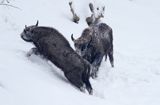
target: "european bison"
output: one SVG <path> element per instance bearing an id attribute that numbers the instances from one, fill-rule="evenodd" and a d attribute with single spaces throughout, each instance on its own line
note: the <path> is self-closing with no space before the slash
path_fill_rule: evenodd
<path id="1" fill-rule="evenodd" d="M 83 31 L 81 36 L 77 39 L 74 39 L 72 34 L 71 38 L 74 43 L 75 48 L 77 53 L 83 57 L 84 58 L 91 63 L 94 68 L 93 68 L 91 76 L 94 78 L 97 77 L 97 72 L 101 63 L 102 60 L 105 55 L 106 59 L 108 54 L 110 62 L 113 68 L 114 66 L 113 49 L 113 41 L 112 28 L 107 25 L 108 24 L 102 23 L 98 23 L 96 24 L 91 25 Z"/>
<path id="2" fill-rule="evenodd" d="M 38 53 L 42 55 L 49 60 L 63 71 L 66 78 L 74 85 L 82 91 L 84 92 L 86 88 L 88 90 L 89 94 L 92 94 L 92 87 L 89 80 L 90 74 L 91 65 L 75 52 L 71 47 L 69 43 L 64 37 L 64 36 L 55 29 L 50 27 L 46 27 L 38 26 L 38 20 L 36 25 L 28 26 L 28 27 L 26 26 L 24 30 L 21 34 L 21 38 L 25 41 L 28 42 L 32 42 L 35 46 L 37 48 L 33 48 L 32 51 L 33 52 L 37 54 Z"/>

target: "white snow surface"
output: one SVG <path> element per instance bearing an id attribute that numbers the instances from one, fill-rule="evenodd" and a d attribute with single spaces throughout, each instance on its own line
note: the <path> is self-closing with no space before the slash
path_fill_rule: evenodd
<path id="1" fill-rule="evenodd" d="M 73 0 L 74 6 L 76 13 L 80 16 L 80 20 L 79 24 L 76 24 L 71 21 L 72 15 L 68 4 L 69 0 L 10 0 L 10 4 L 18 7 L 21 9 L 17 9 L 0 5 L 0 79 L 0 105 L 160 105 L 160 28 L 160 0 Z M 88 7 L 88 2 L 92 2 L 95 5 L 100 7 L 106 5 L 105 18 L 101 20 L 113 28 L 114 42 L 114 49 L 115 67 L 111 68 L 109 62 L 102 62 L 97 79 L 90 79 L 92 85 L 94 90 L 94 95 L 88 95 L 87 91 L 85 94 L 81 92 L 69 83 L 67 79 L 64 76 L 62 71 L 57 68 L 57 67 L 38 56 L 33 55 L 29 58 L 26 57 L 26 53 L 33 47 L 33 45 L 24 41 L 20 38 L 20 34 L 23 30 L 25 25 L 34 25 L 38 19 L 40 26 L 49 26 L 58 29 L 67 39 L 73 48 L 73 43 L 71 40 L 70 35 L 73 33 L 76 38 L 80 36 L 83 30 L 87 25 L 84 19 L 91 14 Z"/>

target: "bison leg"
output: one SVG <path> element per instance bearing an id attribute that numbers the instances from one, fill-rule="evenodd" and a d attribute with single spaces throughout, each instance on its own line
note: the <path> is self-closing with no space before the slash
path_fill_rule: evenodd
<path id="1" fill-rule="evenodd" d="M 84 72 L 82 76 L 82 79 L 86 86 L 86 88 L 90 95 L 94 94 L 93 93 L 93 90 L 89 80 L 90 74 L 85 72 Z"/>
<path id="2" fill-rule="evenodd" d="M 92 77 L 94 79 L 98 77 L 98 67 L 96 67 L 92 66 L 91 78 Z"/>
<path id="3" fill-rule="evenodd" d="M 114 67 L 114 62 L 113 51 L 113 47 L 109 52 L 108 54 L 110 62 L 112 67 Z"/>
<path id="4" fill-rule="evenodd" d="M 75 86 L 81 90 L 79 91 L 85 92 L 85 88 L 84 83 L 83 83 L 81 74 L 76 71 L 72 71 L 74 72 L 65 73 L 66 78 Z"/>
<path id="5" fill-rule="evenodd" d="M 40 54 L 37 48 L 31 48 L 29 52 L 27 53 L 27 57 L 29 57 L 33 54 L 38 55 Z"/>
<path id="6" fill-rule="evenodd" d="M 92 69 L 92 76 L 91 74 L 92 78 L 96 78 L 97 76 L 98 70 L 103 58 L 103 55 L 101 54 L 97 54 L 96 57 L 95 57 L 93 62 L 92 63 L 93 68 Z"/>

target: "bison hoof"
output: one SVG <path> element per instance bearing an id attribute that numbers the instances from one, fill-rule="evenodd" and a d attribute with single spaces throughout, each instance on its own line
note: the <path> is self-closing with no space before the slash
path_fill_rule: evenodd
<path id="1" fill-rule="evenodd" d="M 91 73 L 91 77 L 94 79 L 98 77 L 97 73 L 93 73 L 92 75 Z"/>
<path id="2" fill-rule="evenodd" d="M 26 56 L 29 57 L 33 54 L 27 53 Z"/>
<path id="3" fill-rule="evenodd" d="M 112 68 L 114 68 L 114 63 L 111 63 Z"/>
<path id="4" fill-rule="evenodd" d="M 80 91 L 84 93 L 85 93 L 85 86 L 81 86 L 83 87 L 80 87 Z"/>
<path id="5" fill-rule="evenodd" d="M 96 79 L 98 77 L 95 75 L 90 76 L 93 78 L 91 79 Z"/>
<path id="6" fill-rule="evenodd" d="M 90 95 L 93 95 L 93 90 L 92 89 L 88 91 Z"/>
<path id="7" fill-rule="evenodd" d="M 93 89 L 91 88 L 87 88 L 88 93 L 91 95 L 93 95 Z"/>

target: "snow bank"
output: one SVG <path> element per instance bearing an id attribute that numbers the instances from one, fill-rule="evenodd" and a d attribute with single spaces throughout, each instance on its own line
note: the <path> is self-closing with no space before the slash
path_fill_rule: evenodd
<path id="1" fill-rule="evenodd" d="M 160 85 L 159 81 L 160 79 L 160 54 L 159 27 L 160 27 L 159 14 L 160 10 L 159 6 L 160 2 L 157 0 L 104 0 L 74 0 L 74 5 L 76 12 L 81 18 L 79 25 L 71 22 L 72 15 L 69 10 L 68 1 L 60 0 L 59 1 L 53 0 L 24 0 L 26 1 L 11 0 L 11 4 L 20 8 L 20 10 L 10 7 L 0 6 L 0 58 L 0 105 L 108 105 L 159 105 L 160 89 L 159 91 Z M 34 45 L 27 43 L 20 39 L 20 35 L 25 25 L 34 25 L 38 19 L 41 25 L 54 27 L 60 31 L 69 41 L 73 48 L 73 44 L 69 36 L 73 33 L 75 37 L 79 37 L 82 31 L 87 25 L 85 22 L 85 17 L 89 16 L 90 12 L 88 8 L 88 3 L 91 1 L 97 6 L 106 6 L 105 18 L 102 20 L 113 28 L 114 36 L 114 46 L 115 68 L 111 68 L 109 62 L 103 61 L 99 71 L 98 78 L 94 80 L 90 79 L 94 89 L 94 95 L 92 96 L 80 92 L 68 82 L 61 71 L 52 64 L 44 60 L 40 57 L 34 55 L 29 58 L 26 57 L 26 54 Z"/>

